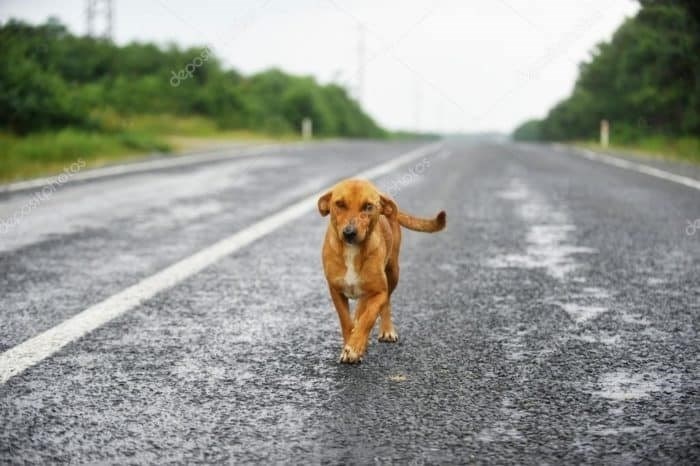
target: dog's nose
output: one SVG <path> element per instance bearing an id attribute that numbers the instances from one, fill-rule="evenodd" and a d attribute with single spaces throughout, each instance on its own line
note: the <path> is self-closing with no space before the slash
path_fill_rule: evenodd
<path id="1" fill-rule="evenodd" d="M 343 230 L 343 235 L 344 239 L 348 242 L 352 242 L 355 239 L 357 235 L 357 231 L 355 227 L 350 225 L 347 225 Z"/>

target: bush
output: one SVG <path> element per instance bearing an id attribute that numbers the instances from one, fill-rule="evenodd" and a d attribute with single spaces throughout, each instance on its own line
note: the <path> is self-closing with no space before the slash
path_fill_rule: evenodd
<path id="1" fill-rule="evenodd" d="M 539 125 L 539 137 L 546 140 L 598 139 L 600 119 L 610 120 L 612 141 L 628 142 L 652 135 L 675 138 L 700 134 L 700 53 L 700 20 L 696 1 L 650 1 L 645 0 L 636 16 L 625 21 L 614 34 L 611 42 L 599 44 L 593 52 L 590 60 L 580 65 L 580 73 L 571 96 L 553 107 Z M 514 137 L 530 137 L 535 126 L 519 127 Z"/>
<path id="2" fill-rule="evenodd" d="M 56 19 L 35 27 L 12 20 L 0 27 L 0 56 L 7 65 L 0 69 L 0 126 L 16 134 L 70 127 L 116 131 L 120 126 L 116 120 L 127 120 L 135 116 L 165 114 L 187 117 L 200 116 L 213 119 L 221 129 L 238 129 L 263 131 L 273 134 L 298 133 L 303 117 L 312 118 L 316 133 L 324 136 L 381 137 L 385 134 L 342 89 L 336 85 L 322 86 L 311 77 L 298 77 L 273 69 L 246 78 L 234 70 L 225 70 L 207 47 L 180 49 L 174 46 L 162 49 L 150 44 L 134 43 L 120 47 L 108 41 L 71 35 Z"/>

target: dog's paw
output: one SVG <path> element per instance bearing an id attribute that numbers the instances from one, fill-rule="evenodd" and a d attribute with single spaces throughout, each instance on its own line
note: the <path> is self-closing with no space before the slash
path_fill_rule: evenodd
<path id="1" fill-rule="evenodd" d="M 380 332 L 378 336 L 378 341 L 381 342 L 390 343 L 394 343 L 398 341 L 398 335 L 394 329 L 392 329 L 388 331 L 380 331 Z"/>
<path id="2" fill-rule="evenodd" d="M 349 364 L 354 364 L 362 362 L 362 355 L 354 350 L 353 348 L 348 345 L 346 345 L 342 351 L 340 357 L 339 362 Z"/>

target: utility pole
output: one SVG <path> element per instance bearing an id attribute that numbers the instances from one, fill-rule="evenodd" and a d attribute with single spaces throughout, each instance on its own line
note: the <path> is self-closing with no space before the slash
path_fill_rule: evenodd
<path id="1" fill-rule="evenodd" d="M 365 68 L 365 28 L 363 24 L 358 24 L 358 45 L 357 50 L 358 54 L 357 59 L 358 59 L 357 68 L 357 80 L 356 99 L 362 108 L 364 94 Z"/>
<path id="2" fill-rule="evenodd" d="M 113 0 L 86 0 L 86 11 L 87 35 L 91 37 L 99 37 L 110 40 L 112 39 L 113 31 Z M 97 32 L 96 22 L 98 22 L 98 18 L 102 18 L 102 22 L 104 22 L 104 28 L 101 32 Z"/>

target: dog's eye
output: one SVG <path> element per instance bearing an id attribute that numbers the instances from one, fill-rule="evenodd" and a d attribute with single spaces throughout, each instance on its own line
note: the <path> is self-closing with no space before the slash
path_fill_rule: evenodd
<path id="1" fill-rule="evenodd" d="M 343 209 L 347 208 L 347 206 L 345 202 L 343 201 L 337 201 L 336 203 L 336 207 Z"/>
<path id="2" fill-rule="evenodd" d="M 369 203 L 365 203 L 363 207 L 363 210 L 366 212 L 370 212 L 373 210 L 374 206 L 373 204 Z"/>

